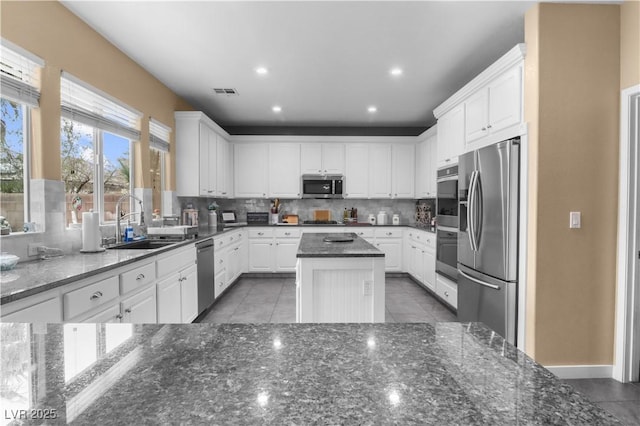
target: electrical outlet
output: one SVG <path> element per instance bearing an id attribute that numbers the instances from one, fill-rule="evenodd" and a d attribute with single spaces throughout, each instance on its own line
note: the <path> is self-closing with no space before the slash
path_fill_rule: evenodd
<path id="1" fill-rule="evenodd" d="M 28 244 L 28 256 L 37 256 L 38 254 L 38 249 L 39 247 L 43 247 L 45 246 L 41 243 L 32 243 Z"/>
<path id="2" fill-rule="evenodd" d="M 372 293 L 372 288 L 373 282 L 369 280 L 365 280 L 364 282 L 363 280 L 363 295 L 366 296 L 371 295 Z"/>

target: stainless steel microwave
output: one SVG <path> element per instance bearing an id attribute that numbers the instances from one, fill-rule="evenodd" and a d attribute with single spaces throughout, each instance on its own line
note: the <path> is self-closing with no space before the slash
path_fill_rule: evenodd
<path id="1" fill-rule="evenodd" d="M 341 175 L 302 175 L 302 198 L 343 198 L 344 177 Z"/>

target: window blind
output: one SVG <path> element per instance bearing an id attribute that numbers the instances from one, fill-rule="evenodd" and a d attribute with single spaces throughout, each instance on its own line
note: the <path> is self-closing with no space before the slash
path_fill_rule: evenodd
<path id="1" fill-rule="evenodd" d="M 158 121 L 151 118 L 149 123 L 150 137 L 150 147 L 157 150 L 165 152 L 169 152 L 170 142 L 169 144 L 171 129 Z"/>
<path id="2" fill-rule="evenodd" d="M 1 39 L 0 48 L 0 93 L 2 97 L 35 107 L 39 106 L 40 88 L 40 69 L 45 65 L 43 60 L 6 40 Z"/>
<path id="3" fill-rule="evenodd" d="M 63 71 L 61 78 L 61 100 L 62 116 L 68 119 L 82 123 L 136 141 L 140 139 L 139 122 L 142 114 L 105 93 L 87 84 Z"/>

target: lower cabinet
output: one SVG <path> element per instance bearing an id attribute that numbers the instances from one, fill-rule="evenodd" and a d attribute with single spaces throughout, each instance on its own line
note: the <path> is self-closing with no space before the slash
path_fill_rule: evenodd
<path id="1" fill-rule="evenodd" d="M 10 313 L 2 315 L 2 322 L 47 323 L 58 323 L 62 322 L 62 304 L 60 299 L 57 295 L 53 295 L 41 301 L 33 300 L 24 300 L 16 302 L 16 310 Z M 4 305 L 3 310 L 7 309 Z"/>
<path id="2" fill-rule="evenodd" d="M 451 281 L 444 277 L 437 275 L 436 280 L 435 293 L 448 304 L 455 309 L 457 309 L 457 284 Z"/>
<path id="3" fill-rule="evenodd" d="M 155 286 L 152 286 L 124 300 L 120 303 L 121 307 L 121 313 L 122 317 L 121 322 L 126 323 L 134 323 L 138 324 L 147 323 L 157 323 L 156 306 L 156 290 Z"/>
<path id="4" fill-rule="evenodd" d="M 436 287 L 435 266 L 435 235 L 429 232 L 413 229 L 408 229 L 408 234 L 405 242 L 405 246 L 409 252 L 406 256 L 406 271 L 418 281 L 434 292 Z"/>
<path id="5" fill-rule="evenodd" d="M 300 239 L 301 232 L 299 228 L 295 229 L 287 227 L 273 229 L 267 228 L 253 229 L 249 231 L 249 266 L 248 270 L 251 272 L 294 272 L 296 265 L 296 255 Z"/>
<path id="6" fill-rule="evenodd" d="M 377 248 L 384 252 L 385 256 L 385 271 L 390 272 L 398 272 L 402 271 L 402 249 L 403 241 L 402 239 L 403 233 L 402 229 L 396 229 L 387 227 L 375 229 L 375 244 Z"/>
<path id="7" fill-rule="evenodd" d="M 157 319 L 158 323 L 189 323 L 195 319 L 198 313 L 197 284 L 197 270 L 195 264 L 185 269 L 173 274 L 169 277 L 161 281 L 157 285 Z"/>

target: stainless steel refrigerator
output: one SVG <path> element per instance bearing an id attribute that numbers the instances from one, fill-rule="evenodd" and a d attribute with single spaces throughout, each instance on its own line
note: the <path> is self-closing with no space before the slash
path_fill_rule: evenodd
<path id="1" fill-rule="evenodd" d="M 519 189 L 519 158 L 520 140 L 517 138 L 500 142 L 463 155 L 459 159 L 459 211 L 460 217 L 458 239 L 458 305 L 457 312 L 459 321 L 475 321 L 482 322 L 505 338 L 509 342 L 515 345 L 517 328 L 518 257 Z"/>

